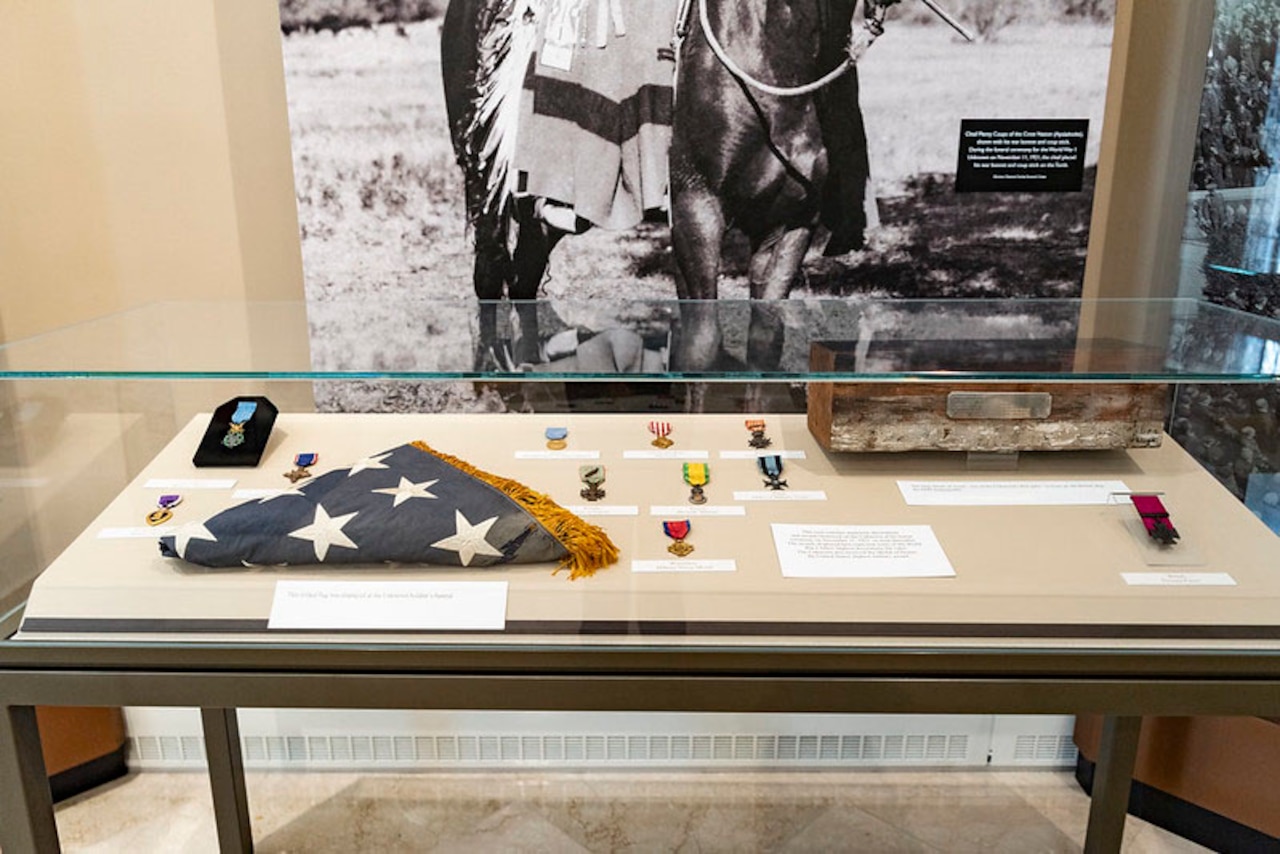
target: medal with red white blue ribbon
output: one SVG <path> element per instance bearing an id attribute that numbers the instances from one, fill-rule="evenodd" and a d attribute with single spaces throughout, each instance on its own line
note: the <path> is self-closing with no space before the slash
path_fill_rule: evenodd
<path id="1" fill-rule="evenodd" d="M 318 461 L 318 453 L 311 452 L 307 453 L 300 453 L 296 455 L 294 461 L 295 469 L 285 473 L 283 476 L 289 479 L 292 483 L 313 476 L 308 469 Z"/>
<path id="2" fill-rule="evenodd" d="M 668 546 L 668 551 L 678 557 L 684 557 L 693 552 L 695 547 L 685 541 L 691 530 L 691 524 L 689 520 L 679 520 L 677 521 L 666 521 L 662 523 L 664 533 L 674 541 Z"/>

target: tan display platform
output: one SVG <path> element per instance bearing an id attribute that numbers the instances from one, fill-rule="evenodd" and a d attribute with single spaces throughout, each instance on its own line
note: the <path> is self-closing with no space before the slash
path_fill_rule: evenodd
<path id="1" fill-rule="evenodd" d="M 466 635 L 473 642 L 505 641 L 513 635 L 573 639 L 588 633 L 600 642 L 653 633 L 680 643 L 822 638 L 829 644 L 861 644 L 915 637 L 943 645 L 987 636 L 1008 644 L 1038 644 L 1048 637 L 1081 647 L 1121 639 L 1130 646 L 1280 647 L 1280 541 L 1171 441 L 1157 449 L 1024 455 L 1016 473 L 973 474 L 960 454 L 827 455 L 810 436 L 803 416 L 767 417 L 773 451 L 803 452 L 804 458 L 784 461 L 791 492 L 825 490 L 826 501 L 736 502 L 733 491 L 763 489 L 753 459 L 722 459 L 720 453 L 749 451 L 741 416 L 689 416 L 672 418 L 674 451 L 704 451 L 710 465 L 709 505 L 742 505 L 745 517 L 692 517 L 695 559 L 736 560 L 735 573 L 633 574 L 630 561 L 671 559 L 654 505 L 688 506 L 680 459 L 624 459 L 626 451 L 652 451 L 644 415 L 283 415 L 259 467 L 252 469 L 195 469 L 189 461 L 207 419 L 195 419 L 38 579 L 26 609 L 21 638 L 262 638 L 278 579 L 448 580 L 501 579 L 510 582 L 507 631 Z M 550 426 L 569 427 L 568 453 L 597 450 L 608 473 L 604 506 L 636 506 L 635 516 L 592 517 L 622 550 L 619 564 L 575 583 L 542 564 L 486 569 L 418 566 L 299 567 L 211 570 L 160 557 L 155 539 L 100 539 L 102 529 L 141 526 L 161 490 L 143 487 L 150 478 L 236 478 L 235 489 L 283 489 L 296 452 L 317 451 L 317 474 L 416 439 L 547 494 L 563 505 L 580 505 L 579 458 L 517 459 L 517 451 L 546 453 L 543 431 Z M 929 525 L 956 571 L 954 578 L 784 579 L 770 532 L 774 523 Z M 925 507 L 906 505 L 897 480 L 1120 480 L 1134 491 L 1159 491 L 1183 540 L 1164 555 L 1142 535 L 1129 501 L 1093 506 Z M 1234 587 L 1128 587 L 1122 572 L 1230 573 Z M 187 489 L 173 524 L 202 520 L 237 502 L 231 489 Z"/>

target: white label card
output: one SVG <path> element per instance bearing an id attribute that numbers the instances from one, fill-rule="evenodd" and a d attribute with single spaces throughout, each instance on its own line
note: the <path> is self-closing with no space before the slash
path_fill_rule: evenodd
<path id="1" fill-rule="evenodd" d="M 639 516 L 639 507 L 635 505 L 619 505 L 593 504 L 591 505 L 566 505 L 564 508 L 577 515 L 601 517 L 614 516 Z"/>
<path id="2" fill-rule="evenodd" d="M 279 581 L 276 585 L 268 623 L 269 629 L 323 629 L 466 630 L 502 630 L 505 626 L 508 586 L 506 581 L 474 582 L 306 581 Z"/>
<path id="3" fill-rule="evenodd" d="M 213 490 L 234 488 L 237 479 L 231 478 L 151 478 L 142 485 L 147 489 L 166 489 L 185 490 L 208 489 Z"/>
<path id="4" fill-rule="evenodd" d="M 721 560 L 673 559 L 671 560 L 632 560 L 631 565 L 632 573 L 693 573 L 736 572 L 736 561 L 732 559 Z"/>
<path id="5" fill-rule="evenodd" d="M 791 578 L 893 578 L 954 576 L 955 572 L 930 527 L 922 525 L 886 526 L 796 525 L 772 524 L 772 531 L 783 576 Z"/>
<path id="6" fill-rule="evenodd" d="M 168 526 L 111 527 L 100 529 L 97 535 L 98 539 L 141 539 L 156 538 L 174 533 L 176 526 Z"/>
<path id="7" fill-rule="evenodd" d="M 685 505 L 652 505 L 649 510 L 651 516 L 676 517 L 711 517 L 746 516 L 746 507 L 731 505 L 699 505 L 687 504 Z"/>
<path id="8" fill-rule="evenodd" d="M 1130 491 L 1122 481 L 963 481 L 898 481 L 898 486 L 907 504 L 917 506 L 944 506 L 1097 505 L 1114 503 L 1113 493 L 1126 493 Z"/>
<path id="9" fill-rule="evenodd" d="M 551 450 L 519 450 L 514 452 L 515 459 L 526 460 L 599 460 L 601 455 L 600 451 L 578 450 Z"/>
<path id="10" fill-rule="evenodd" d="M 627 450 L 623 452 L 623 459 L 640 460 L 707 460 L 711 457 L 708 451 L 702 450 L 658 449 L 651 450 Z"/>
<path id="11" fill-rule="evenodd" d="M 733 491 L 733 497 L 735 501 L 753 501 L 776 502 L 799 501 L 827 501 L 826 491 L 782 490 L 765 490 L 739 491 Z"/>
<path id="12" fill-rule="evenodd" d="M 720 459 L 753 459 L 770 456 L 778 456 L 784 459 L 806 459 L 806 452 L 802 450 L 788 450 L 753 449 L 749 450 L 723 450 L 719 452 Z"/>
<path id="13" fill-rule="evenodd" d="M 1173 572 L 1147 572 L 1145 573 L 1121 573 L 1126 585 L 1135 586 L 1236 586 L 1237 583 L 1229 573 L 1195 573 Z"/>

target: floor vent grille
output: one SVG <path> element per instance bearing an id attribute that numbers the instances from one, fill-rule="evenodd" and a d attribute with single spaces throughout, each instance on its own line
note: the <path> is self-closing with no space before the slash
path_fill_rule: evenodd
<path id="1" fill-rule="evenodd" d="M 596 734 L 514 735 L 403 735 L 245 736 L 242 740 L 243 759 L 248 766 L 338 765 L 373 766 L 423 766 L 529 764 L 695 764 L 808 765 L 881 763 L 935 765 L 957 764 L 969 761 L 969 735 L 946 734 L 706 735 Z M 204 763 L 203 738 L 141 735 L 129 739 L 130 759 L 147 763 Z M 1063 748 L 1058 737 L 1019 736 L 1015 758 L 1045 759 L 1044 750 L 1053 750 L 1056 758 Z"/>
<path id="2" fill-rule="evenodd" d="M 1035 761 L 1042 762 L 1059 761 L 1073 764 L 1077 757 L 1077 749 L 1070 735 L 1018 735 L 1014 747 L 1014 761 L 1030 762 Z"/>

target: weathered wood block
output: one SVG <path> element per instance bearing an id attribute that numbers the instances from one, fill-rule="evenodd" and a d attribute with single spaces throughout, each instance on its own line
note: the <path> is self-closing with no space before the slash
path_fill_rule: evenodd
<path id="1" fill-rule="evenodd" d="M 926 450 L 993 452 L 1091 450 L 1158 446 L 1162 440 L 1170 390 L 1166 383 L 962 381 L 887 381 L 883 382 L 810 382 L 808 390 L 808 423 L 810 431 L 826 450 L 847 452 L 902 452 Z M 810 360 L 815 373 L 837 370 L 838 347 L 815 343 Z"/>

